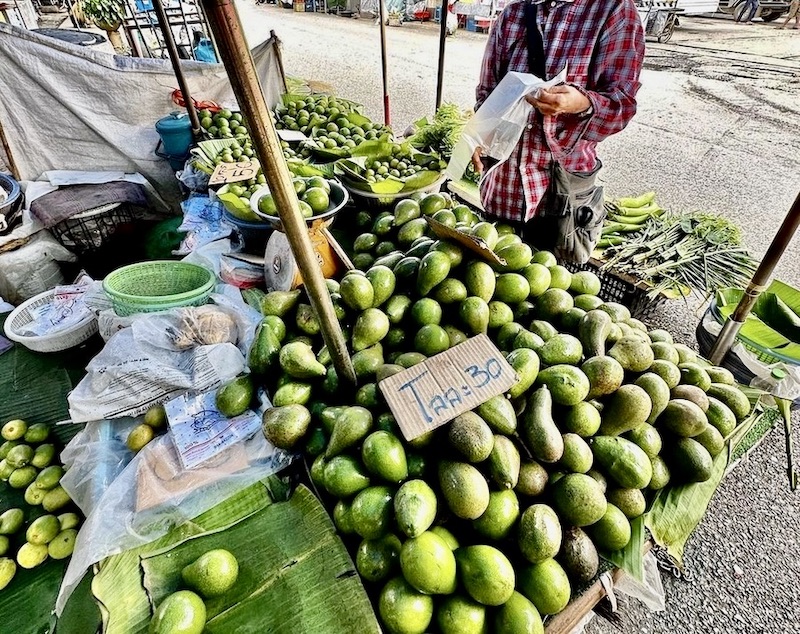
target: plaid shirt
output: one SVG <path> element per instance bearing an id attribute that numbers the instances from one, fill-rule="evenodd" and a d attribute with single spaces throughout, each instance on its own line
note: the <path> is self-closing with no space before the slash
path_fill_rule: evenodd
<path id="1" fill-rule="evenodd" d="M 568 170 L 577 173 L 591 172 L 596 167 L 596 144 L 608 137 L 624 129 L 636 112 L 636 99 L 645 43 L 642 25 L 633 0 L 532 0 L 538 5 L 537 18 L 546 53 L 547 78 L 553 77 L 568 65 L 568 82 L 586 95 L 592 106 L 591 115 L 543 116 L 532 107 L 528 127 L 523 133 L 516 152 L 503 164 L 497 167 L 481 184 L 481 198 L 487 214 L 505 219 L 526 221 L 533 217 L 549 185 L 549 168 L 554 157 Z M 528 48 L 525 24 L 525 0 L 519 0 L 507 5 L 494 24 L 484 56 L 480 80 L 476 93 L 478 108 L 508 71 L 529 72 Z"/>

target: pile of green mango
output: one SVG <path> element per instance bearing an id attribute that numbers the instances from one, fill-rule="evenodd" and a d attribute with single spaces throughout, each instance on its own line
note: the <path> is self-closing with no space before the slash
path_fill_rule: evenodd
<path id="1" fill-rule="evenodd" d="M 274 406 L 263 414 L 264 436 L 277 447 L 304 452 L 309 461 L 311 479 L 331 508 L 335 525 L 353 551 L 355 561 L 386 631 L 392 634 L 514 632 L 543 632 L 542 617 L 564 611 L 574 592 L 596 577 L 600 555 L 624 548 L 631 538 L 631 520 L 643 514 L 656 491 L 671 483 L 700 482 L 710 477 L 713 457 L 723 451 L 725 438 L 747 416 L 751 406 L 726 369 L 705 366 L 688 347 L 675 343 L 665 330 L 650 330 L 622 305 L 600 299 L 600 281 L 592 272 L 569 273 L 549 252 L 534 252 L 507 226 L 482 221 L 475 213 L 438 193 L 401 201 L 393 212 L 359 224 L 372 228 L 355 239 L 355 271 L 327 284 L 351 350 L 358 385 L 354 390 L 340 381 L 321 338 L 319 324 L 303 291 L 245 292 L 245 299 L 265 315 L 249 355 L 250 373 L 242 390 L 242 402 L 249 402 L 257 385 L 265 386 Z M 518 376 L 510 390 L 422 436 L 406 442 L 377 385 L 382 380 L 483 332 L 492 339 Z M 482 240 L 498 257 L 490 262 L 469 248 L 433 238 L 425 218 L 430 217 Z"/>
<path id="2" fill-rule="evenodd" d="M 59 483 L 65 472 L 63 467 L 57 463 L 57 452 L 55 444 L 49 442 L 49 426 L 42 424 L 28 425 L 25 421 L 17 419 L 6 422 L 0 430 L 4 442 L 0 447 L 0 478 L 14 489 L 25 489 L 24 500 L 28 508 L 0 506 L 0 591 L 10 584 L 18 567 L 34 568 L 48 559 L 64 559 L 71 556 L 81 519 L 75 512 L 62 512 L 59 516 L 54 515 L 71 503 L 70 497 Z M 7 555 L 16 549 L 16 559 Z"/>

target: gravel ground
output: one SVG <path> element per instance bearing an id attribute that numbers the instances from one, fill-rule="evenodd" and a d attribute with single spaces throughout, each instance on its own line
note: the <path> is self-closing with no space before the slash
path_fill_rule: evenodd
<path id="1" fill-rule="evenodd" d="M 797 192 L 797 175 L 800 171 L 800 132 L 795 124 L 800 114 L 800 37 L 762 24 L 745 29 L 726 21 L 682 18 L 682 25 L 669 45 L 649 44 L 637 117 L 626 131 L 606 141 L 601 148 L 607 192 L 613 197 L 657 190 L 661 204 L 680 210 L 702 209 L 728 215 L 742 225 L 748 247 L 759 257 L 764 253 Z M 763 443 L 744 459 L 724 482 L 685 553 L 685 561 L 695 575 L 692 584 L 664 578 L 668 610 L 651 614 L 636 600 L 623 600 L 621 632 L 654 634 L 695 633 L 800 633 L 800 558 L 793 547 L 800 542 L 800 496 L 787 491 L 782 429 L 770 431 Z M 367 114 L 379 120 L 382 116 L 379 33 L 372 21 L 304 14 L 239 2 L 245 28 L 253 44 L 265 38 L 273 28 L 284 43 L 283 54 L 287 74 L 327 82 L 341 94 L 364 104 Z M 406 25 L 387 29 L 392 124 L 397 131 L 434 109 L 438 26 Z M 486 36 L 461 31 L 447 42 L 444 100 L 471 106 Z M 695 345 L 695 328 L 707 302 L 696 298 L 668 303 L 651 319 L 653 325 L 669 329 L 680 342 Z M 800 287 L 800 239 L 795 239 L 775 272 L 781 280 Z M 586 629 L 591 634 L 607 634 L 616 629 L 597 618 Z"/>

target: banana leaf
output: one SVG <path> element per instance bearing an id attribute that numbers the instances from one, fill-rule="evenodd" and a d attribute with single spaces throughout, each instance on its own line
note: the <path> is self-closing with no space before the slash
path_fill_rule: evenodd
<path id="1" fill-rule="evenodd" d="M 402 190 L 404 192 L 411 192 L 426 188 L 431 186 L 443 177 L 441 171 L 422 170 L 410 176 L 405 179 L 405 184 Z"/>
<path id="2" fill-rule="evenodd" d="M 706 482 L 667 487 L 659 492 L 645 518 L 645 524 L 650 531 L 654 541 L 667 549 L 668 553 L 681 565 L 685 544 L 704 516 L 714 494 L 726 472 L 732 451 L 736 445 L 758 421 L 764 413 L 757 402 L 752 414 L 742 422 L 726 440 L 726 447 L 713 461 L 711 477 Z M 757 394 L 749 394 L 749 396 L 758 398 Z"/>
<path id="3" fill-rule="evenodd" d="M 643 565 L 644 551 L 644 547 L 646 539 L 645 520 L 645 516 L 640 516 L 631 521 L 631 539 L 624 549 L 618 551 L 606 553 L 600 553 L 602 557 L 616 566 L 640 582 L 644 583 L 644 570 Z"/>
<path id="4" fill-rule="evenodd" d="M 66 443 L 81 429 L 82 425 L 55 425 L 69 418 L 67 395 L 84 374 L 87 361 L 97 352 L 97 347 L 91 343 L 84 348 L 45 355 L 32 352 L 17 343 L 0 357 L 0 424 L 15 418 L 21 418 L 29 422 L 45 423 L 51 426 L 53 436 L 62 444 Z M 3 632 L 39 632 L 52 631 L 52 611 L 66 565 L 65 561 L 50 560 L 31 570 L 19 569 L 10 584 L 0 592 L 0 612 Z M 0 513 L 12 506 L 30 510 L 28 521 L 45 512 L 38 507 L 34 508 L 24 504 L 24 491 L 12 488 L 5 482 L 0 482 Z M 8 316 L 0 316 L 0 329 Z M 92 630 L 84 630 L 84 634 L 91 634 Z"/>
<path id="5" fill-rule="evenodd" d="M 254 214 L 251 209 L 249 203 L 246 204 L 240 197 L 230 192 L 226 191 L 217 195 L 222 204 L 230 213 L 236 217 L 249 222 L 263 222 L 263 219 Z"/>
<path id="6" fill-rule="evenodd" d="M 240 565 L 239 579 L 233 589 L 221 597 L 207 601 L 208 622 L 204 631 L 209 634 L 248 631 L 257 623 L 259 631 L 279 633 L 379 632 L 376 619 L 353 565 L 322 506 L 309 490 L 300 486 L 288 501 L 276 503 L 263 484 L 257 484 L 201 516 L 191 524 L 175 530 L 156 542 L 111 558 L 102 564 L 93 584 L 94 594 L 103 604 L 107 625 L 106 633 L 145 633 L 154 606 L 179 587 L 181 569 L 204 552 L 216 548 L 226 548 L 236 555 Z"/>
<path id="7" fill-rule="evenodd" d="M 295 159 L 289 159 L 287 162 L 289 169 L 294 175 L 302 177 L 321 176 L 329 178 L 333 176 L 333 163 L 317 164 L 312 164 L 303 160 Z"/>
<path id="8" fill-rule="evenodd" d="M 393 157 L 393 150 L 396 144 L 392 142 L 390 134 L 386 134 L 377 139 L 365 141 L 352 149 L 351 156 L 362 156 L 372 161 L 377 160 L 387 160 Z"/>

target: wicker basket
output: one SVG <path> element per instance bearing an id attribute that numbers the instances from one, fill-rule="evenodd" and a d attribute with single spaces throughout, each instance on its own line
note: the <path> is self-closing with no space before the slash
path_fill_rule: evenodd
<path id="1" fill-rule="evenodd" d="M 19 334 L 22 328 L 33 321 L 33 311 L 53 302 L 54 288 L 32 298 L 19 305 L 7 318 L 4 327 L 5 334 L 7 338 L 20 344 L 33 351 L 45 353 L 62 351 L 82 344 L 98 332 L 98 321 L 93 315 L 78 323 L 51 334 L 36 336 Z"/>
<path id="2" fill-rule="evenodd" d="M 633 317 L 640 319 L 647 319 L 668 299 L 662 295 L 652 298 L 648 296 L 651 288 L 644 282 L 624 273 L 617 273 L 603 269 L 603 262 L 592 257 L 587 263 L 582 265 L 568 262 L 562 264 L 572 273 L 585 270 L 595 273 L 601 281 L 601 289 L 598 296 L 604 301 L 611 301 L 619 303 L 629 308 Z"/>
<path id="3" fill-rule="evenodd" d="M 168 261 L 153 261 L 129 265 L 116 270 L 108 275 L 103 282 L 103 288 L 111 299 L 116 313 L 121 316 L 147 312 L 156 312 L 184 306 L 198 306 L 206 303 L 214 288 L 216 279 L 214 273 L 200 266 L 184 262 Z"/>

